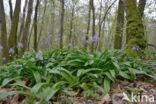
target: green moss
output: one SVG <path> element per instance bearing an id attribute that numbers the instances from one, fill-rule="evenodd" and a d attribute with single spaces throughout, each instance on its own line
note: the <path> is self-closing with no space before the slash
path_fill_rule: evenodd
<path id="1" fill-rule="evenodd" d="M 126 13 L 127 12 L 126 16 L 127 20 L 127 40 L 128 48 L 129 48 L 128 50 L 135 46 L 139 46 L 140 49 L 143 50 L 146 48 L 146 41 L 144 33 L 144 27 L 142 19 L 136 4 L 136 1 L 134 0 L 127 0 L 127 9 Z M 132 51 L 133 53 L 133 50 Z"/>

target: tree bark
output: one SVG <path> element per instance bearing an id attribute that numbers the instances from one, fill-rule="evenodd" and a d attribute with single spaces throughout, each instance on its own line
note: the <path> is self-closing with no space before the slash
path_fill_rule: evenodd
<path id="1" fill-rule="evenodd" d="M 89 0 L 88 13 L 88 17 L 87 30 L 85 38 L 85 45 L 84 46 L 87 51 L 89 37 L 88 35 L 89 35 L 90 28 L 91 14 L 91 0 Z"/>
<path id="2" fill-rule="evenodd" d="M 92 41 L 91 52 L 95 51 L 94 50 L 94 48 L 95 42 L 93 40 L 94 37 L 96 33 L 95 30 L 95 13 L 94 0 L 91 0 L 91 4 L 92 12 L 92 18 L 93 16 L 92 21 L 93 25 L 92 26 Z"/>
<path id="3" fill-rule="evenodd" d="M 5 14 L 4 9 L 3 0 L 0 0 L 0 29 L 1 41 L 0 45 L 1 44 L 3 48 L 2 49 L 2 63 L 4 64 L 8 62 L 8 52 L 7 37 L 7 30 L 6 25 Z"/>
<path id="4" fill-rule="evenodd" d="M 136 0 L 126 0 L 126 10 L 127 26 L 127 38 L 128 48 L 132 49 L 133 48 L 138 47 L 143 50 L 146 48 L 146 42 L 144 34 L 144 28 L 142 19 L 136 3 Z"/>
<path id="5" fill-rule="evenodd" d="M 72 3 L 72 14 L 70 24 L 70 32 L 69 37 L 68 48 L 70 49 L 71 48 L 70 43 L 72 46 L 72 41 L 73 29 L 73 25 L 75 12 L 75 4 L 73 0 L 72 1 L 73 5 Z"/>
<path id="6" fill-rule="evenodd" d="M 61 25 L 60 30 L 60 47 L 62 50 L 63 46 L 63 38 L 64 32 L 63 34 L 64 30 L 64 11 L 65 11 L 64 7 L 65 5 L 65 1 L 63 0 L 61 0 L 61 23 L 60 27 Z"/>
<path id="7" fill-rule="evenodd" d="M 13 17 L 13 11 L 12 2 L 11 1 L 13 0 L 9 0 L 10 13 L 10 17 L 11 21 Z"/>
<path id="8" fill-rule="evenodd" d="M 9 50 L 11 48 L 15 50 L 15 54 L 12 56 L 16 56 L 18 52 L 17 45 L 17 32 L 18 30 L 19 16 L 21 8 L 21 0 L 16 0 L 16 3 L 14 13 L 12 19 L 11 27 L 11 31 L 9 37 L 8 43 L 9 47 Z"/>
<path id="9" fill-rule="evenodd" d="M 139 0 L 139 5 L 138 6 L 141 16 L 142 18 L 144 14 L 144 10 L 146 5 L 146 0 Z"/>
<path id="10" fill-rule="evenodd" d="M 27 6 L 28 0 L 25 0 L 25 3 L 23 11 L 22 21 L 21 22 L 19 31 L 18 36 L 18 40 L 21 44 L 21 42 L 22 38 L 21 40 L 22 36 L 23 30 L 25 23 L 26 10 Z"/>
<path id="11" fill-rule="evenodd" d="M 99 35 L 99 42 L 98 49 L 100 52 L 101 48 L 101 29 L 102 25 L 101 22 L 102 12 L 103 2 L 102 4 L 103 0 L 101 0 L 100 4 L 101 2 L 100 7 L 99 22 L 98 24 L 99 26 L 99 33 L 98 31 Z"/>
<path id="12" fill-rule="evenodd" d="M 119 0 L 118 11 L 117 17 L 116 30 L 114 44 L 114 48 L 117 49 L 121 49 L 122 45 L 123 30 L 124 24 L 124 4 L 122 0 Z"/>
<path id="13" fill-rule="evenodd" d="M 44 23 L 44 20 L 47 7 L 47 0 L 45 0 L 44 11 L 42 17 L 42 19 L 41 24 L 45 24 Z M 41 25 L 40 31 L 39 33 L 38 40 L 37 44 L 39 45 L 40 39 L 42 34 L 43 26 L 44 25 Z"/>
<path id="14" fill-rule="evenodd" d="M 22 42 L 23 46 L 22 53 L 24 53 L 27 47 L 28 39 L 30 31 L 31 18 L 33 10 L 33 4 L 34 0 L 29 0 L 28 5 L 28 11 L 25 24 L 23 31 Z"/>
<path id="15" fill-rule="evenodd" d="M 34 24 L 34 49 L 37 53 L 38 48 L 37 43 L 37 38 L 38 36 L 37 35 L 38 31 L 37 33 L 38 29 L 37 27 L 38 17 L 38 10 L 39 4 L 39 0 L 37 0 L 36 6 L 35 9 Z"/>

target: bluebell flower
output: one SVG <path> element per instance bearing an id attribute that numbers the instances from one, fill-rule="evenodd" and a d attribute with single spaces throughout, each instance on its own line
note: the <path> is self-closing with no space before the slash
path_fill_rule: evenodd
<path id="1" fill-rule="evenodd" d="M 17 48 L 23 48 L 23 44 L 22 43 L 18 43 Z"/>
<path id="2" fill-rule="evenodd" d="M 99 36 L 98 35 L 94 35 L 92 38 L 92 42 L 98 42 L 99 40 Z"/>
<path id="3" fill-rule="evenodd" d="M 3 57 L 2 60 L 5 61 L 6 59 L 6 57 Z"/>
<path id="4" fill-rule="evenodd" d="M 137 51 L 141 50 L 140 49 L 140 47 L 138 46 L 134 46 L 133 45 L 132 50 Z"/>
<path id="5" fill-rule="evenodd" d="M 0 51 L 4 50 L 3 49 L 3 47 L 0 43 Z"/>
<path id="6" fill-rule="evenodd" d="M 15 52 L 13 48 L 10 48 L 9 50 L 9 54 L 13 55 L 14 53 L 15 55 Z"/>
<path id="7" fill-rule="evenodd" d="M 72 43 L 68 43 L 68 48 L 71 48 L 72 47 Z"/>
<path id="8" fill-rule="evenodd" d="M 41 51 L 40 50 L 36 52 L 36 59 L 39 60 L 43 60 L 43 56 Z"/>

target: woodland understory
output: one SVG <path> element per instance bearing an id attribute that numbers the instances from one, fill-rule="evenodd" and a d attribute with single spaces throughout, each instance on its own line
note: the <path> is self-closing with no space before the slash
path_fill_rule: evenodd
<path id="1" fill-rule="evenodd" d="M 156 104 L 156 29 L 156 0 L 0 0 L 0 104 Z"/>

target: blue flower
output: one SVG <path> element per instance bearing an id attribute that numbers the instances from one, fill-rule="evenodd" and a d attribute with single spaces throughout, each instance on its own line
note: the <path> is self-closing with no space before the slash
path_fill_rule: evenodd
<path id="1" fill-rule="evenodd" d="M 99 36 L 98 35 L 94 35 L 92 38 L 92 42 L 98 42 L 99 40 Z"/>
<path id="2" fill-rule="evenodd" d="M 5 61 L 6 59 L 6 57 L 3 57 L 2 60 Z"/>
<path id="3" fill-rule="evenodd" d="M 9 50 L 9 54 L 13 55 L 14 53 L 15 55 L 15 52 L 13 48 L 10 48 Z"/>
<path id="4" fill-rule="evenodd" d="M 22 43 L 18 43 L 17 48 L 23 48 L 23 44 Z"/>
<path id="5" fill-rule="evenodd" d="M 0 51 L 4 50 L 3 49 L 3 47 L 0 43 Z"/>
<path id="6" fill-rule="evenodd" d="M 72 48 L 72 43 L 68 43 L 68 48 Z"/>
<path id="7" fill-rule="evenodd" d="M 140 49 L 140 47 L 138 46 L 134 46 L 133 45 L 132 50 L 137 51 L 141 50 Z"/>

